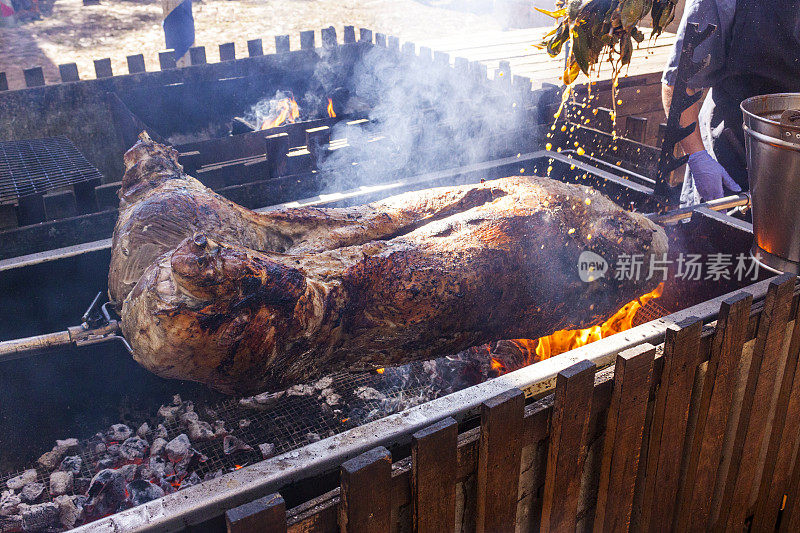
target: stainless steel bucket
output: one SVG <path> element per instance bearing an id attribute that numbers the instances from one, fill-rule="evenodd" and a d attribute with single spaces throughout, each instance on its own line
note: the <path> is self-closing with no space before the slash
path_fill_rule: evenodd
<path id="1" fill-rule="evenodd" d="M 752 253 L 764 265 L 771 269 L 800 275 L 800 125 L 780 119 L 786 110 L 800 110 L 800 94 L 785 93 L 752 97 L 742 102 L 749 179 L 752 198 L 754 239 Z"/>

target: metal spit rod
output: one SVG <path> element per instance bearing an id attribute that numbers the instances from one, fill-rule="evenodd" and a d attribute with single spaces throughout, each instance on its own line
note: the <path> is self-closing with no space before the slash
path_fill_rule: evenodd
<path id="1" fill-rule="evenodd" d="M 81 325 L 70 327 L 65 331 L 51 333 L 0 342 L 0 362 L 24 358 L 52 348 L 71 346 L 82 346 L 111 341 L 120 341 L 128 351 L 132 352 L 131 347 L 121 334 L 120 321 L 111 317 L 108 307 L 110 302 L 100 305 L 100 298 L 102 293 L 98 293 L 89 308 L 83 316 Z"/>
<path id="2" fill-rule="evenodd" d="M 690 218 L 696 209 L 704 207 L 716 211 L 721 211 L 733 208 L 750 207 L 751 203 L 751 195 L 746 192 L 735 195 L 725 197 L 696 205 L 681 208 L 662 213 L 652 213 L 647 215 L 648 218 L 660 225 L 674 224 Z"/>

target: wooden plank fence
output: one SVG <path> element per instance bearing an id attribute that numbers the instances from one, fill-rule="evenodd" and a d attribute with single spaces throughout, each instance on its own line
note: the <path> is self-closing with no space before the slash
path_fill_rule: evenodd
<path id="1" fill-rule="evenodd" d="M 644 343 L 617 354 L 615 366 L 601 370 L 585 360 L 559 373 L 554 393 L 526 405 L 522 391 L 512 389 L 482 404 L 480 427 L 462 431 L 451 417 L 414 434 L 410 456 L 394 463 L 388 450 L 377 447 L 340 465 L 340 487 L 287 511 L 280 494 L 272 494 L 227 512 L 227 526 L 230 533 L 265 531 L 313 532 L 360 531 L 652 531 L 797 531 L 800 526 L 800 463 L 795 457 L 800 438 L 800 321 L 795 277 L 786 275 L 773 279 L 765 301 L 754 304 L 752 296 L 744 292 L 723 302 L 717 322 L 705 326 L 696 318 L 669 326 L 661 346 Z"/>

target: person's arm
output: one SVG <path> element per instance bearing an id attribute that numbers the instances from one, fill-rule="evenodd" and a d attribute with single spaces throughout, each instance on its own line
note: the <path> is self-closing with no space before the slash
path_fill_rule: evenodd
<path id="1" fill-rule="evenodd" d="M 701 136 L 699 128 L 699 117 L 700 105 L 699 102 L 694 104 L 683 113 L 680 120 L 680 125 L 684 127 L 694 123 L 696 124 L 694 131 L 680 143 L 685 153 L 690 155 L 705 149 Z M 672 100 L 673 92 L 672 85 L 662 84 L 662 102 L 666 116 L 669 115 L 669 111 Z M 687 93 L 691 95 L 697 92 L 691 89 L 687 89 Z"/>

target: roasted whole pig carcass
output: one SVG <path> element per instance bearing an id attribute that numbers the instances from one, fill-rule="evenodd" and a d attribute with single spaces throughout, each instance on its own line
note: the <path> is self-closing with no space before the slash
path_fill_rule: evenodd
<path id="1" fill-rule="evenodd" d="M 536 338 L 562 328 L 587 326 L 601 321 L 629 301 L 657 286 L 657 280 L 615 279 L 612 273 L 592 282 L 580 281 L 577 258 L 586 250 L 610 259 L 640 253 L 644 264 L 667 251 L 667 238 L 660 228 L 639 214 L 626 212 L 594 190 L 542 178 L 505 178 L 480 184 L 440 188 L 408 193 L 364 206 L 342 209 L 288 209 L 260 215 L 226 201 L 183 173 L 171 150 L 144 139 L 126 155 L 127 171 L 122 190 L 123 211 L 115 233 L 110 285 L 112 297 L 122 298 L 122 327 L 138 362 L 160 376 L 200 381 L 220 391 L 241 393 L 283 388 L 338 370 L 359 370 L 430 359 L 494 340 L 509 338 Z"/>

